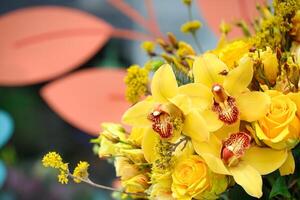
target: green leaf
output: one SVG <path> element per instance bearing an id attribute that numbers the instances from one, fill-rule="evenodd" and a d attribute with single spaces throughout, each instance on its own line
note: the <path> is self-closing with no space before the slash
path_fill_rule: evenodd
<path id="1" fill-rule="evenodd" d="M 270 193 L 269 198 L 270 199 L 278 195 L 280 195 L 286 198 L 291 198 L 291 195 L 286 184 L 285 178 L 280 176 L 281 177 L 278 177 L 272 187 L 272 189 Z"/>

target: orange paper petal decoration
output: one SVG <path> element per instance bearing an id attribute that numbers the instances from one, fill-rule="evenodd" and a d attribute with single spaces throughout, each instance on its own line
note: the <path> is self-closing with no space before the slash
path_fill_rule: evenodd
<path id="1" fill-rule="evenodd" d="M 262 5 L 266 0 L 197 0 L 197 3 L 202 15 L 216 34 L 220 35 L 219 26 L 222 20 L 229 23 L 242 19 L 249 23 L 251 21 L 258 15 L 256 8 L 256 4 L 258 3 Z M 230 34 L 230 38 L 242 36 L 242 32 L 238 29 L 234 28 Z"/>
<path id="2" fill-rule="evenodd" d="M 78 10 L 70 8 L 53 6 L 40 6 L 16 10 L 0 17 L 0 85 L 15 86 L 32 84 L 48 80 L 63 74 L 81 65 L 93 56 L 107 41 L 111 36 L 113 29 L 109 24 L 94 16 Z"/>
<path id="3" fill-rule="evenodd" d="M 93 68 L 76 72 L 61 79 L 55 81 L 47 85 L 41 90 L 41 94 L 44 99 L 54 111 L 60 115 L 61 117 L 72 125 L 92 135 L 98 135 L 100 128 L 100 124 L 103 122 L 112 122 L 119 123 L 122 115 L 130 105 L 125 100 L 125 86 L 124 81 L 125 71 L 120 69 Z"/>

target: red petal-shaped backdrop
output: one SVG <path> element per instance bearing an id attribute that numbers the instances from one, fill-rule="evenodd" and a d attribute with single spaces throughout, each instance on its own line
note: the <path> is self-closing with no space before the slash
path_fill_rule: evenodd
<path id="1" fill-rule="evenodd" d="M 253 21 L 254 17 L 258 15 L 256 8 L 256 4 L 258 3 L 262 5 L 266 0 L 197 0 L 197 3 L 202 15 L 216 34 L 219 35 L 219 26 L 222 20 L 228 23 L 238 20 L 243 19 L 247 22 Z M 239 36 L 242 36 L 242 32 L 238 29 L 235 27 L 229 35 L 231 38 Z"/>
<path id="2" fill-rule="evenodd" d="M 91 69 L 82 70 L 71 74 L 63 78 L 50 83 L 42 89 L 41 94 L 44 99 L 53 110 L 57 113 L 65 120 L 74 126 L 92 135 L 97 135 L 100 129 L 100 123 L 105 122 L 112 122 L 119 123 L 122 115 L 130 105 L 125 100 L 125 86 L 124 81 L 125 71 L 120 69 L 93 68 Z"/>
<path id="3" fill-rule="evenodd" d="M 70 8 L 53 6 L 41 6 L 16 10 L 0 17 L 0 85 L 13 86 L 32 84 L 51 79 L 71 70 L 81 65 L 93 56 L 107 41 L 112 35 L 113 29 L 109 24 L 94 16 L 78 10 Z"/>

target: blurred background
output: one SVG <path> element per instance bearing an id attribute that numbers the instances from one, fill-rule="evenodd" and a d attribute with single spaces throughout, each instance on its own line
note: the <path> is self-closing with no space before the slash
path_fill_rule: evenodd
<path id="1" fill-rule="evenodd" d="M 0 5 L 0 143 L 0 200 L 30 199 L 111 199 L 109 192 L 98 190 L 83 184 L 74 184 L 62 185 L 57 183 L 55 171 L 45 169 L 41 165 L 41 158 L 46 152 L 55 150 L 60 153 L 72 169 L 79 160 L 88 161 L 91 165 L 90 173 L 93 180 L 98 183 L 111 186 L 115 178 L 114 168 L 107 161 L 99 159 L 93 152 L 90 140 L 96 137 L 100 130 L 100 123 L 106 121 L 118 122 L 123 112 L 129 105 L 124 98 L 124 88 L 123 79 L 126 67 L 135 63 L 142 65 L 147 61 L 147 55 L 139 49 L 142 40 L 152 40 L 162 33 L 172 32 L 181 40 L 193 43 L 193 38 L 180 32 L 180 26 L 189 19 L 187 9 L 180 0 L 144 0 L 9 0 L 1 0 Z M 198 33 L 201 44 L 205 50 L 213 48 L 217 45 L 218 31 L 218 24 L 224 15 L 225 20 L 234 20 L 240 17 L 249 18 L 253 15 L 255 1 L 231 0 L 226 1 L 216 0 L 209 1 L 199 0 L 192 6 L 192 13 L 195 19 L 200 19 L 204 26 Z M 240 35 L 239 31 L 234 31 L 232 35 Z"/>

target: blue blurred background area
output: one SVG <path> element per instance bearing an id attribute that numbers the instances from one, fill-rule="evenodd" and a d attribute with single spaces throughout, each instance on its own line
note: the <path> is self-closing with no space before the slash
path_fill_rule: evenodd
<path id="1" fill-rule="evenodd" d="M 115 179 L 115 174 L 113 166 L 93 153 L 90 141 L 93 137 L 68 124 L 46 104 L 40 95 L 40 89 L 51 81 L 35 84 L 35 85 L 15 87 L 0 87 L 0 200 L 19 200 L 47 199 L 51 200 L 70 199 L 111 199 L 109 192 L 99 190 L 83 184 L 74 184 L 62 185 L 57 183 L 55 171 L 47 170 L 41 166 L 42 156 L 49 151 L 57 150 L 70 165 L 71 169 L 80 159 L 90 162 L 90 175 L 95 182 L 106 185 L 111 185 Z M 92 14 L 106 21 L 116 27 L 135 30 L 143 32 L 142 28 L 109 4 L 104 0 L 1 0 L 0 5 L 0 14 L 3 15 L 14 10 L 33 6 L 50 5 L 64 6 L 78 9 Z M 135 63 L 143 65 L 147 58 L 144 52 L 140 51 L 140 41 L 135 41 L 112 38 L 106 44 L 103 49 L 76 70 L 86 69 L 93 67 L 125 67 Z M 192 38 L 180 32 L 180 27 L 187 19 L 187 11 L 180 0 L 154 0 L 154 6 L 160 27 L 162 32 L 173 32 L 180 39 L 192 43 Z M 204 27 L 199 33 L 199 37 L 205 50 L 215 47 L 217 41 L 216 37 L 211 31 L 194 5 L 193 10 L 194 17 L 202 20 Z M 143 0 L 125 0 L 132 6 L 139 11 L 142 15 L 147 16 Z"/>

